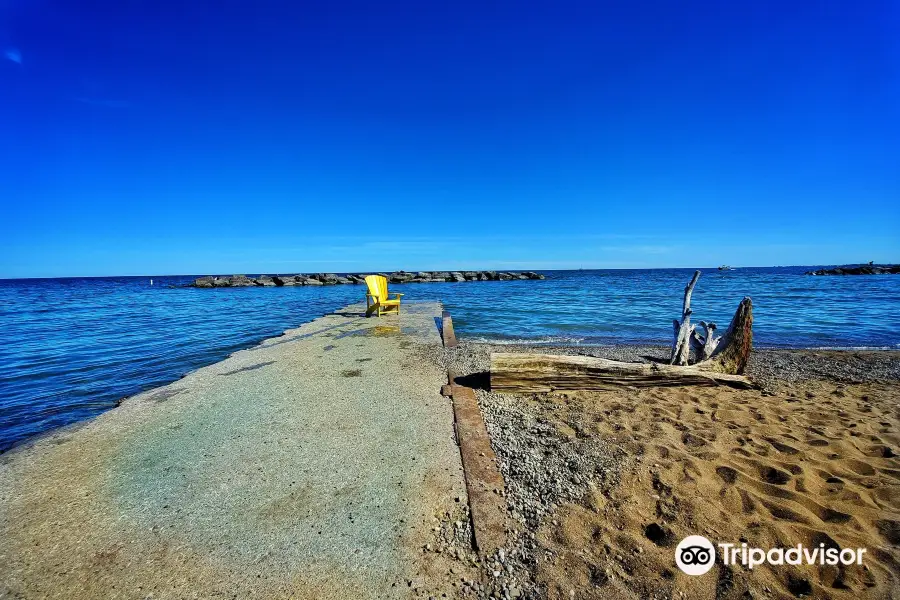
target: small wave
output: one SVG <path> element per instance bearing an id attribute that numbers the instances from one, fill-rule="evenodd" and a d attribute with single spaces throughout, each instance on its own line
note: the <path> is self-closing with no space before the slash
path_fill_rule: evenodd
<path id="1" fill-rule="evenodd" d="M 840 351 L 888 351 L 900 349 L 900 344 L 895 344 L 891 346 L 825 346 L 803 347 L 798 347 L 797 349 L 819 350 Z"/>
<path id="2" fill-rule="evenodd" d="M 562 336 L 548 336 L 537 338 L 496 338 L 480 336 L 465 337 L 464 340 L 482 344 L 503 345 L 606 345 L 610 344 L 596 343 L 584 343 L 585 338 L 581 338 Z"/>
<path id="3" fill-rule="evenodd" d="M 459 339 L 479 344 L 501 345 L 539 345 L 550 346 L 554 345 L 567 346 L 602 347 L 629 346 L 664 346 L 668 344 L 662 341 L 621 339 L 616 341 L 604 341 L 581 338 L 561 336 L 547 336 L 536 338 L 499 338 L 483 336 L 464 336 Z M 891 346 L 817 346 L 756 344 L 754 350 L 788 350 L 853 351 L 891 351 L 900 350 L 900 344 L 895 344 Z"/>

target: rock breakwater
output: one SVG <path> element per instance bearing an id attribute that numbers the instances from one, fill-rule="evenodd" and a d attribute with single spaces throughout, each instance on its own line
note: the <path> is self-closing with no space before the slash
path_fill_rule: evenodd
<path id="1" fill-rule="evenodd" d="M 316 274 L 262 275 L 255 277 L 249 277 L 245 275 L 219 276 L 205 276 L 196 279 L 190 286 L 199 288 L 242 287 L 260 286 L 267 287 L 282 286 L 364 284 L 366 275 L 353 273 L 340 275 L 331 273 L 314 273 Z M 414 272 L 397 271 L 390 273 L 375 273 L 386 277 L 391 284 L 414 283 L 432 283 L 478 281 L 540 280 L 546 277 L 542 274 L 530 271 L 520 272 L 482 271 L 444 271 Z"/>
<path id="2" fill-rule="evenodd" d="M 805 273 L 807 275 L 867 275 L 890 274 L 900 274 L 900 265 L 881 265 L 867 264 L 865 265 L 848 265 L 826 269 L 813 270 Z"/>

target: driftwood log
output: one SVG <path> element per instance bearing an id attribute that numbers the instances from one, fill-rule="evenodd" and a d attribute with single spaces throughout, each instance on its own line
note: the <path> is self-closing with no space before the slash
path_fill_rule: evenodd
<path id="1" fill-rule="evenodd" d="M 623 386 L 646 387 L 695 385 L 706 386 L 724 385 L 743 389 L 755 387 L 753 383 L 744 376 L 717 372 L 693 366 L 677 366 L 658 363 L 628 363 L 593 357 L 543 354 L 507 353 L 491 353 L 491 389 L 498 392 L 521 393 L 537 393 L 558 390 L 610 390 L 619 389 Z"/>
<path id="2" fill-rule="evenodd" d="M 491 389 L 502 392 L 528 392 L 537 393 L 558 390 L 608 390 L 623 386 L 645 387 L 656 386 L 705 385 L 725 385 L 738 388 L 755 388 L 752 381 L 742 375 L 749 360 L 752 344 L 752 300 L 746 296 L 740 303 L 725 334 L 720 337 L 716 335 L 716 323 L 700 321 L 702 336 L 691 323 L 691 295 L 701 273 L 696 271 L 684 291 L 681 319 L 673 322 L 674 337 L 669 364 L 651 363 L 628 363 L 593 357 L 539 354 L 491 353 Z"/>

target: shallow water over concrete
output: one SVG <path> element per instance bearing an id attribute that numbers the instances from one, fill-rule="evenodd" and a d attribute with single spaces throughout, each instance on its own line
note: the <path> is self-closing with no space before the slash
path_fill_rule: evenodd
<path id="1" fill-rule="evenodd" d="M 434 322 L 440 304 L 410 304 L 399 317 L 363 318 L 357 307 L 321 318 L 166 386 L 143 394 L 73 431 L 63 430 L 4 455 L 0 469 L 0 565 L 1 592 L 28 597 L 135 597 L 135 593 L 177 597 L 222 593 L 268 597 L 403 597 L 409 592 L 406 580 L 423 577 L 440 589 L 448 572 L 441 557 L 419 551 L 429 540 L 432 517 L 460 508 L 455 499 L 465 494 L 449 401 L 439 394 L 447 374 L 420 354 L 422 346 L 441 344 Z M 381 328 L 397 329 L 390 335 L 373 333 Z"/>

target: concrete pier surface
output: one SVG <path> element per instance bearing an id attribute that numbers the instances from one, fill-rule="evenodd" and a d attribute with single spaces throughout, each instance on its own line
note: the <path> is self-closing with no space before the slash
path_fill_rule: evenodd
<path id="1" fill-rule="evenodd" d="M 442 312 L 439 303 L 403 303 L 402 315 L 365 319 L 364 306 L 354 305 L 301 326 L 162 387 L 141 394 L 89 422 L 54 433 L 0 456 L 0 597 L 20 598 L 384 598 L 417 595 L 449 587 L 451 557 L 421 549 L 433 539 L 434 519 L 461 511 L 467 500 L 459 453 L 454 441 L 452 406 L 439 392 L 447 373 L 424 358 L 423 347 L 441 344 L 437 324 Z"/>

